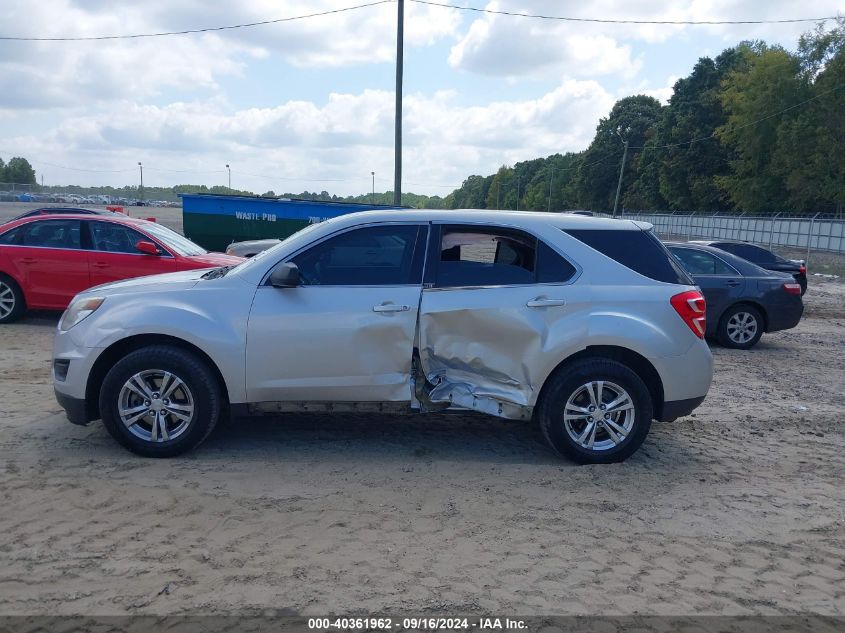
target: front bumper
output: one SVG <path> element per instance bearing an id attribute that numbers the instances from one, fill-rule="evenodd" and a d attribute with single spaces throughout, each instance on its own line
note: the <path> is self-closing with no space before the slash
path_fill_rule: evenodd
<path id="1" fill-rule="evenodd" d="M 96 360 L 102 351 L 102 348 L 90 348 L 82 346 L 73 337 L 73 330 L 63 332 L 57 329 L 53 349 L 53 369 L 52 374 L 54 390 L 57 401 L 66 411 L 68 419 L 75 424 L 85 424 L 99 417 L 98 403 L 88 403 L 86 397 L 89 376 Z"/>
<path id="2" fill-rule="evenodd" d="M 682 400 L 668 401 L 664 402 L 662 410 L 658 420 L 664 422 L 669 422 L 681 417 L 688 415 L 700 405 L 704 400 L 706 396 L 691 398 Z"/>
<path id="3" fill-rule="evenodd" d="M 65 410 L 68 420 L 72 423 L 78 425 L 86 425 L 95 418 L 89 410 L 85 399 L 80 399 L 69 396 L 54 389 L 55 396 L 60 406 Z"/>

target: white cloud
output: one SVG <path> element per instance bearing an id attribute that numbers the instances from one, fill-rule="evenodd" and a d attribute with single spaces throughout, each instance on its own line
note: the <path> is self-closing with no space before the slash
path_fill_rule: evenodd
<path id="1" fill-rule="evenodd" d="M 83 102 L 96 102 L 156 96 L 170 89 L 217 90 L 219 78 L 243 74 L 251 60 L 274 55 L 281 61 L 302 67 L 336 67 L 390 61 L 395 57 L 396 13 L 392 3 L 292 22 L 201 34 L 155 38 L 78 42 L 0 42 L 0 110 L 65 108 Z M 194 0 L 144 0 L 82 1 L 65 0 L 5 0 L 0 7 L 0 24 L 4 24 L 4 34 L 28 37 L 79 37 L 154 32 L 213 27 L 310 14 L 351 6 L 348 0 L 287 1 L 257 0 L 229 3 Z M 457 12 L 412 4 L 406 10 L 406 47 L 427 46 L 455 32 L 461 20 Z"/>
<path id="2" fill-rule="evenodd" d="M 274 107 L 233 110 L 220 100 L 152 106 L 123 102 L 107 112 L 69 118 L 44 135 L 12 138 L 2 144 L 29 148 L 34 156 L 51 156 L 50 163 L 67 166 L 86 165 L 98 170 L 133 170 L 138 160 L 143 161 L 148 184 L 175 184 L 179 182 L 204 182 L 229 162 L 241 185 L 256 190 L 314 188 L 310 179 L 344 179 L 331 187 L 332 191 L 354 193 L 365 190 L 366 178 L 373 169 L 388 189 L 393 159 L 393 93 L 367 89 L 357 94 L 332 94 L 324 105 L 292 100 Z M 406 95 L 404 115 L 405 173 L 415 192 L 446 193 L 441 185 L 458 185 L 469 173 L 491 173 L 501 164 L 553 153 L 584 149 L 592 137 L 599 117 L 608 112 L 614 100 L 597 82 L 568 79 L 552 91 L 533 99 L 468 106 L 456 104 L 454 92 Z M 47 173 L 47 182 L 74 181 L 125 183 L 126 173 L 72 173 L 35 161 L 39 173 Z M 248 177 L 244 174 L 277 175 L 277 180 Z"/>
<path id="3" fill-rule="evenodd" d="M 632 59 L 631 47 L 618 44 L 614 38 L 602 34 L 580 32 L 567 23 L 543 21 L 488 14 L 472 22 L 465 34 L 452 48 L 449 58 L 450 65 L 459 69 L 482 74 L 511 77 L 536 76 L 553 71 L 563 75 L 592 76 L 619 73 L 632 77 L 640 70 L 641 60 Z M 500 3 L 490 2 L 488 8 L 498 10 L 502 8 Z M 520 6 L 518 10 L 530 10 L 531 6 Z M 538 3 L 524 3 L 532 6 Z"/>
<path id="4" fill-rule="evenodd" d="M 800 34 L 812 27 L 812 23 L 749 25 L 715 25 L 711 26 L 622 24 L 594 23 L 523 18 L 507 15 L 483 14 L 469 21 L 451 51 L 449 62 L 455 68 L 481 74 L 512 77 L 536 76 L 551 71 L 587 77 L 619 73 L 627 81 L 639 73 L 643 61 L 632 53 L 632 44 L 655 44 L 677 38 L 683 41 L 699 36 L 720 39 L 727 47 L 745 39 L 759 38 L 794 44 Z M 808 0 L 798 5 L 791 0 L 770 0 L 750 3 L 744 0 L 629 0 L 595 0 L 577 3 L 552 3 L 542 0 L 493 0 L 484 6 L 489 10 L 542 15 L 613 20 L 705 21 L 710 20 L 757 20 L 829 16 L 841 11 L 841 5 L 835 0 Z"/>

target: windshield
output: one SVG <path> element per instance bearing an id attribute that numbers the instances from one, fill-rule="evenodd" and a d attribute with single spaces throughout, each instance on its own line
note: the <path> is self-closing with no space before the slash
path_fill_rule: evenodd
<path id="1" fill-rule="evenodd" d="M 180 255 L 185 256 L 204 255 L 207 251 L 187 238 L 164 226 L 159 224 L 150 222 L 144 225 L 143 229 L 151 235 L 161 241 L 166 246 Z"/>
<path id="2" fill-rule="evenodd" d="M 314 223 L 306 226 L 297 232 L 294 233 L 282 240 L 276 245 L 259 253 L 236 266 L 240 270 L 247 270 L 256 262 L 260 261 L 272 253 L 276 252 L 281 247 L 294 238 L 299 239 L 323 224 L 321 223 Z"/>

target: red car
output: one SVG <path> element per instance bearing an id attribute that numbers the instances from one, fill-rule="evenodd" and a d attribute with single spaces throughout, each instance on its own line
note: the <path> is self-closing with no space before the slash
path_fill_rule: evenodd
<path id="1" fill-rule="evenodd" d="M 240 263 L 244 258 L 208 252 L 185 237 L 157 223 L 120 216 L 77 215 L 41 215 L 15 220 L 0 226 L 0 323 L 10 322 L 18 318 L 28 309 L 64 310 L 76 294 L 92 286 L 133 277 L 194 269 L 210 268 Z"/>

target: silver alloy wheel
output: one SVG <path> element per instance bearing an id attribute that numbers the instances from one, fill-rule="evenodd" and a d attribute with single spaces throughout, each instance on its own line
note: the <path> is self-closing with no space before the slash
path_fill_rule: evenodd
<path id="1" fill-rule="evenodd" d="M 184 433 L 191 424 L 194 414 L 194 400 L 189 388 L 178 376 L 165 370 L 153 369 L 137 373 L 127 380 L 119 394 L 118 409 L 121 420 L 132 434 L 145 441 L 156 443 L 175 439 Z"/>
<path id="2" fill-rule="evenodd" d="M 8 317 L 14 311 L 16 301 L 14 292 L 11 286 L 4 282 L 0 281 L 0 319 Z"/>
<path id="3" fill-rule="evenodd" d="M 744 345 L 754 338 L 758 329 L 758 324 L 757 320 L 753 314 L 740 311 L 731 316 L 727 323 L 727 333 L 730 340 L 737 344 Z"/>
<path id="4" fill-rule="evenodd" d="M 611 449 L 623 442 L 632 431 L 635 421 L 635 410 L 633 401 L 625 389 L 615 383 L 604 381 L 593 381 L 583 385 L 574 391 L 567 401 L 564 410 L 564 426 L 571 439 L 582 448 L 594 451 L 603 451 Z"/>

